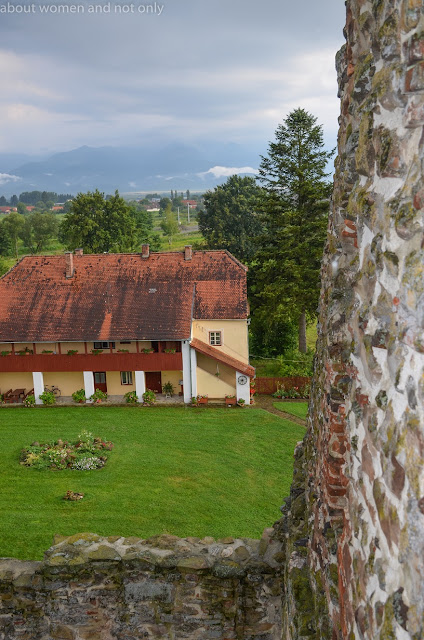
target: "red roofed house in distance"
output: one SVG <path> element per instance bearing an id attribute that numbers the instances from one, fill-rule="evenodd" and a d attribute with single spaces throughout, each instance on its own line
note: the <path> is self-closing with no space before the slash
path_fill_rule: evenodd
<path id="1" fill-rule="evenodd" d="M 109 394 L 110 399 L 122 400 L 127 391 L 136 391 L 139 401 L 147 388 L 161 393 L 163 385 L 169 381 L 187 404 L 193 396 L 206 395 L 211 399 L 223 399 L 229 394 L 250 403 L 249 380 L 255 375 L 248 358 L 248 309 L 246 283 L 247 268 L 226 251 L 194 251 L 187 245 L 183 251 L 151 253 L 148 245 L 143 245 L 141 254 L 84 254 L 81 249 L 55 256 L 28 256 L 21 259 L 0 281 L 0 394 L 15 389 L 24 390 L 22 396 L 33 390 L 37 404 L 46 385 L 60 388 L 62 398 L 70 400 L 73 392 L 83 388 L 88 399 L 98 387 Z"/>

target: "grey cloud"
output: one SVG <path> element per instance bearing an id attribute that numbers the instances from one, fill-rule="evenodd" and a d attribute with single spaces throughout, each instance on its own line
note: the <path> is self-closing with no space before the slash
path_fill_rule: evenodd
<path id="1" fill-rule="evenodd" d="M 321 70 L 315 68 L 314 54 L 323 50 L 336 51 L 341 44 L 344 9 L 340 0 L 307 1 L 302 4 L 278 0 L 260 2 L 236 0 L 227 3 L 222 0 L 169 0 L 160 16 L 88 15 L 1 15 L 0 34 L 0 50 L 16 56 L 16 68 L 3 76 L 17 90 L 4 92 L 0 98 L 0 108 L 9 113 L 9 103 L 14 101 L 31 107 L 21 133 L 13 117 L 3 133 L 3 147 L 11 150 L 21 135 L 32 150 L 40 148 L 40 129 L 44 120 L 51 123 L 43 133 L 48 148 L 71 148 L 81 143 L 94 144 L 127 143 L 147 135 L 189 137 L 210 137 L 256 139 L 272 133 L 289 105 L 297 100 L 306 102 L 315 95 L 321 98 L 323 117 L 337 108 L 335 73 L 331 70 L 333 89 L 322 86 Z M 329 135 L 334 145 L 337 122 Z M 312 54 L 311 62 L 303 61 L 308 54 Z"/>

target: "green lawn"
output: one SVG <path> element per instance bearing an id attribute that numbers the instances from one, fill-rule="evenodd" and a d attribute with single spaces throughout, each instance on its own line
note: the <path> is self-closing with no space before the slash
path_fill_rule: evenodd
<path id="1" fill-rule="evenodd" d="M 83 407 L 24 409 L 0 408 L 0 555 L 28 559 L 42 559 L 43 551 L 50 546 L 55 533 L 67 535 L 88 530 L 103 535 L 132 535 L 145 537 L 164 532 L 185 536 L 228 536 L 257 537 L 280 516 L 279 507 L 290 488 L 294 445 L 304 436 L 304 428 L 259 409 L 230 410 L 223 408 L 179 408 Z M 21 449 L 36 440 L 42 442 L 59 438 L 73 440 L 84 429 L 114 442 L 115 447 L 105 468 L 94 471 L 39 471 L 21 466 L 18 461 Z M 86 494 L 82 502 L 67 502 L 61 498 L 68 489 Z"/>
<path id="2" fill-rule="evenodd" d="M 306 420 L 308 408 L 308 402 L 284 402 L 278 401 L 280 402 L 274 402 L 273 406 L 277 409 Z"/>

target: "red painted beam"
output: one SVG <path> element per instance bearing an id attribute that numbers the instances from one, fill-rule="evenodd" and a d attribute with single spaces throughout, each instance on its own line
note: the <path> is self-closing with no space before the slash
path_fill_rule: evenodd
<path id="1" fill-rule="evenodd" d="M 151 353 L 147 354 L 139 353 L 111 353 L 107 352 L 98 355 L 88 354 L 77 354 L 73 355 L 57 354 L 16 355 L 0 356 L 0 372 L 30 372 L 34 371 L 49 372 L 82 371 L 149 371 L 182 370 L 182 353 L 173 354 L 167 353 Z"/>

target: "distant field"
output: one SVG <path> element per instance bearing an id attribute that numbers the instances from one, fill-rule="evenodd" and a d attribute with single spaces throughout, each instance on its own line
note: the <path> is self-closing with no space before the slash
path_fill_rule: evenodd
<path id="1" fill-rule="evenodd" d="M 91 407 L 73 407 L 26 409 L 0 408 L 0 555 L 25 559 L 42 559 L 43 551 L 51 545 L 54 533 L 67 535 L 88 530 L 102 535 L 148 536 L 165 532 L 183 536 L 214 536 L 257 537 L 279 517 L 279 508 L 290 487 L 292 476 L 294 446 L 304 435 L 304 427 L 259 409 L 243 409 L 176 407 L 171 408 Z M 116 444 L 105 467 L 95 471 L 39 471 L 19 465 L 20 450 L 34 441 L 44 442 L 59 439 L 74 441 L 83 428 Z M 81 502 L 68 502 L 61 499 L 67 490 L 85 493 Z"/>
<path id="2" fill-rule="evenodd" d="M 195 243 L 200 243 L 203 238 L 199 231 L 193 231 L 195 232 L 181 233 L 174 237 L 172 244 L 169 250 L 176 250 L 184 248 L 185 245 L 191 245 Z M 165 237 L 162 240 L 162 247 L 164 251 L 168 250 L 169 244 L 167 243 Z"/>

